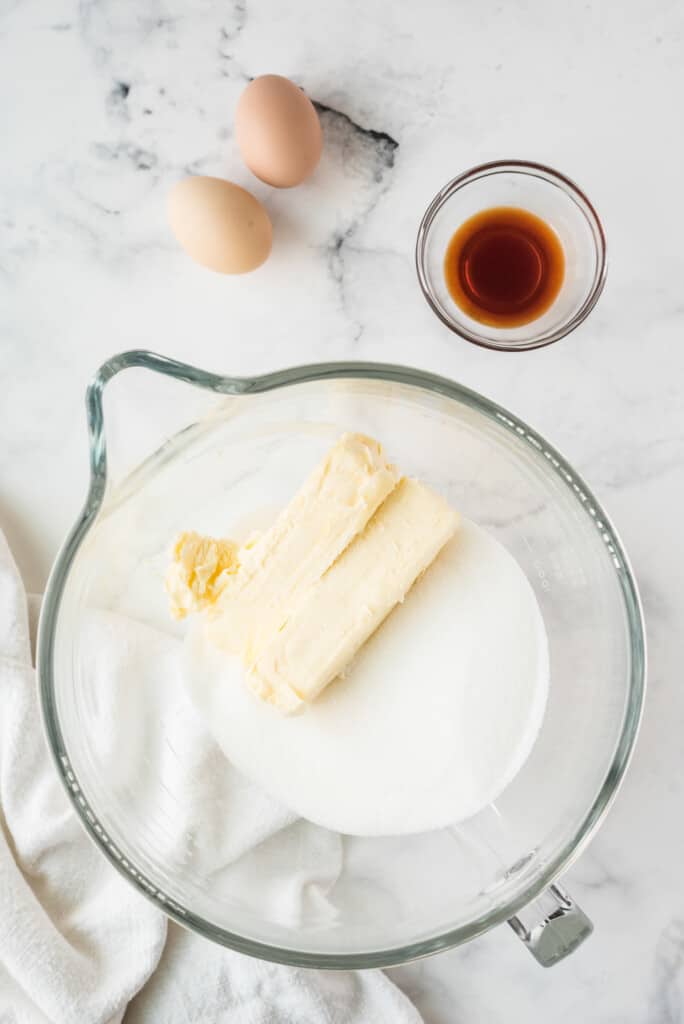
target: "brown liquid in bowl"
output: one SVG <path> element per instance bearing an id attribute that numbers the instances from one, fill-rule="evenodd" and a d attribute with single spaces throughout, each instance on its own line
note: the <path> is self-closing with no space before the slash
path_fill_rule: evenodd
<path id="1" fill-rule="evenodd" d="M 496 207 L 476 214 L 463 223 L 451 239 L 445 256 L 444 271 L 447 288 L 452 298 L 465 314 L 484 324 L 500 327 L 512 327 L 527 324 L 546 312 L 558 295 L 564 279 L 565 259 L 561 243 L 556 233 L 545 221 L 526 210 L 514 207 Z"/>

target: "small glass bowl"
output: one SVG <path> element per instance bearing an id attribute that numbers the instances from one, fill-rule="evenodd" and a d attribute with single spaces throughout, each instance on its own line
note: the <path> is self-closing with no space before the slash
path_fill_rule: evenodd
<path id="1" fill-rule="evenodd" d="M 440 190 L 426 210 L 419 228 L 416 247 L 416 267 L 421 288 L 429 305 L 446 326 L 466 340 L 490 349 L 518 351 L 542 347 L 557 341 L 575 329 L 590 313 L 604 287 L 607 269 L 606 239 L 602 225 L 594 208 L 582 191 L 567 177 L 541 164 L 507 160 L 482 164 L 456 177 Z M 449 294 L 444 275 L 444 260 L 449 242 L 457 229 L 476 212 L 499 206 L 521 207 L 540 217 L 553 228 L 559 237 L 565 253 L 565 277 L 557 298 L 541 316 L 525 325 L 507 328 L 481 324 L 462 311 Z"/>

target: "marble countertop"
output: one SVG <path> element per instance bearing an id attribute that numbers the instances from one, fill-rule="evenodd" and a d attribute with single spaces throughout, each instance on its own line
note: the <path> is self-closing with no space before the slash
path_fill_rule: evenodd
<path id="1" fill-rule="evenodd" d="M 453 377 L 511 408 L 558 445 L 604 500 L 631 555 L 644 600 L 650 647 L 650 689 L 640 742 L 624 788 L 598 837 L 565 880 L 595 922 L 595 935 L 573 956 L 549 972 L 541 971 L 505 927 L 463 948 L 391 972 L 431 1024 L 544 1020 L 634 1024 L 684 1020 L 684 888 L 680 879 L 684 832 L 681 507 L 684 500 L 684 342 L 684 249 L 680 237 L 684 147 L 678 121 L 684 78 L 684 10 L 670 0 L 621 4 L 516 2 L 390 4 L 308 0 L 286 6 L 269 0 L 188 0 L 8 2 L 0 10 L 2 122 L 0 304 L 4 392 L 0 406 L 0 517 L 30 590 L 41 590 L 56 549 L 81 505 L 87 479 L 83 390 L 98 364 L 117 350 L 145 346 L 217 371 L 248 374 L 306 361 L 358 358 L 409 363 Z M 604 218 L 611 263 L 606 291 L 588 322 L 563 342 L 538 352 L 510 356 L 480 350 L 456 339 L 433 316 L 418 290 L 413 263 L 415 233 L 423 208 L 448 177 L 480 161 L 505 156 L 529 157 L 558 167 L 583 185 Z M 267 202 L 274 224 L 274 255 L 260 271 L 241 280 L 217 277 L 190 263 L 171 238 L 164 215 L 168 185 L 187 172 L 218 174 L 246 185 Z M 300 189 L 278 194 L 250 178 L 232 143 L 232 110 L 247 78 L 268 71 L 292 76 L 324 107 L 325 155 L 315 179 Z"/>

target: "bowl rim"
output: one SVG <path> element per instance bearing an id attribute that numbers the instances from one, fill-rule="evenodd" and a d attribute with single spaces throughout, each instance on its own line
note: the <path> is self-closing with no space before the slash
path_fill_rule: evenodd
<path id="1" fill-rule="evenodd" d="M 477 165 L 455 176 L 441 188 L 428 205 L 419 225 L 415 248 L 415 266 L 421 291 L 430 308 L 446 327 L 463 339 L 489 350 L 512 352 L 529 351 L 555 343 L 576 329 L 588 316 L 595 306 L 605 286 L 608 266 L 606 234 L 600 218 L 594 206 L 580 187 L 568 176 L 542 163 L 517 159 L 501 159 Z M 482 178 L 506 172 L 525 174 L 538 178 L 560 189 L 573 200 L 589 224 L 596 246 L 597 264 L 591 286 L 582 303 L 567 322 L 535 338 L 519 341 L 498 340 L 489 334 L 485 324 L 481 333 L 471 330 L 451 316 L 435 296 L 426 267 L 427 244 L 433 222 L 441 209 L 457 191 Z"/>
<path id="2" fill-rule="evenodd" d="M 630 760 L 639 729 L 646 683 L 646 643 L 641 601 L 630 564 L 614 526 L 592 492 L 555 447 L 507 410 L 472 390 L 445 377 L 400 365 L 364 362 L 341 362 L 303 365 L 255 377 L 224 377 L 147 351 L 131 349 L 104 362 L 87 390 L 86 401 L 90 446 L 90 483 L 84 507 L 57 557 L 48 581 L 39 624 L 36 662 L 42 720 L 47 743 L 66 792 L 87 834 L 120 874 L 176 922 L 226 947 L 264 960 L 305 968 L 358 969 L 394 966 L 457 946 L 508 920 L 543 891 L 579 856 L 601 823 L 615 797 Z M 629 634 L 630 668 L 626 709 L 614 756 L 599 791 L 573 837 L 522 894 L 465 924 L 419 941 L 372 952 L 319 953 L 260 942 L 214 925 L 167 895 L 117 848 L 89 803 L 72 767 L 57 713 L 53 657 L 61 597 L 77 551 L 96 519 L 105 494 L 107 467 L 102 401 L 104 387 L 116 374 L 129 367 L 142 367 L 223 395 L 259 394 L 295 385 L 326 380 L 372 380 L 404 384 L 455 400 L 473 408 L 542 452 L 599 531 L 615 569 L 623 600 Z"/>

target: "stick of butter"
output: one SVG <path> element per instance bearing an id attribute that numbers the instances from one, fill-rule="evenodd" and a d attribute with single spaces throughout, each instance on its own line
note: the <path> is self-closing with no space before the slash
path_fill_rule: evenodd
<path id="1" fill-rule="evenodd" d="M 417 578 L 430 564 L 457 529 L 459 517 L 443 498 L 416 480 L 402 479 L 365 527 L 321 577 L 310 584 L 306 592 L 296 604 L 282 606 L 282 625 L 262 649 L 248 673 L 249 684 L 260 697 L 287 711 L 304 702 L 312 701 L 340 673 L 395 606 L 402 601 Z"/>
<path id="2" fill-rule="evenodd" d="M 207 632 L 217 646 L 240 655 L 247 666 L 251 666 L 263 648 L 283 625 L 303 594 L 318 581 L 364 527 L 398 483 L 399 475 L 395 467 L 389 464 L 378 441 L 357 433 L 347 433 L 342 436 L 312 473 L 269 530 L 239 551 L 240 569 L 223 590 L 211 611 Z"/>
<path id="3" fill-rule="evenodd" d="M 458 527 L 458 515 L 440 496 L 416 481 L 400 477 L 395 467 L 388 463 L 378 442 L 362 434 L 344 434 L 322 460 L 269 530 L 238 547 L 234 542 L 187 533 L 178 537 L 166 581 L 173 615 L 180 618 L 193 611 L 206 612 L 208 638 L 220 648 L 241 657 L 250 685 L 258 696 L 286 712 L 316 697 L 344 668 L 431 562 Z"/>

